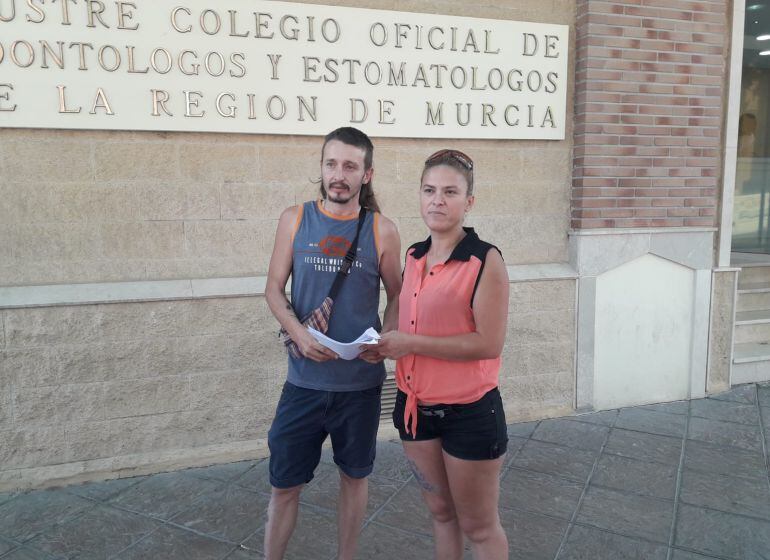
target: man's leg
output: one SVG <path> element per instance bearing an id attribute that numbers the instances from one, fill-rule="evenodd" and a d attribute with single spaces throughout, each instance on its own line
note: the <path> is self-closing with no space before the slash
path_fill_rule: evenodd
<path id="1" fill-rule="evenodd" d="M 299 388 L 286 382 L 277 407 L 275 418 L 268 434 L 268 443 L 270 451 L 270 481 L 272 489 L 264 541 L 264 550 L 268 560 L 281 560 L 296 524 L 300 493 L 304 485 L 312 479 L 314 471 L 320 461 L 322 444 L 327 434 L 323 428 L 323 414 L 328 398 L 328 392 Z"/>
<path id="2" fill-rule="evenodd" d="M 366 477 L 372 472 L 376 449 L 377 430 L 379 425 L 381 386 L 359 391 L 334 393 L 334 405 L 327 411 L 326 430 L 331 436 L 334 459 L 340 471 L 340 493 L 338 507 L 338 559 L 343 560 L 353 559 L 362 523 L 365 515 L 368 495 L 368 484 Z"/>
<path id="3" fill-rule="evenodd" d="M 268 508 L 267 521 L 265 530 L 264 549 L 266 560 L 281 560 L 284 556 L 288 543 L 296 525 L 300 493 L 303 485 L 282 489 L 273 487 Z"/>
<path id="4" fill-rule="evenodd" d="M 368 499 L 368 478 L 353 478 L 340 471 L 340 486 L 337 516 L 338 526 L 338 560 L 351 560 L 354 555 L 360 531 L 366 511 Z"/>

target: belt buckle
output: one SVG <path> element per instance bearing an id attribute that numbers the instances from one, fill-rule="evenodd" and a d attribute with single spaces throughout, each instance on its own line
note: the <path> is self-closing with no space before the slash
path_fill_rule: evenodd
<path id="1" fill-rule="evenodd" d="M 446 414 L 445 410 L 443 409 L 420 409 L 420 411 L 423 415 L 428 416 L 437 416 L 435 417 L 443 418 Z"/>

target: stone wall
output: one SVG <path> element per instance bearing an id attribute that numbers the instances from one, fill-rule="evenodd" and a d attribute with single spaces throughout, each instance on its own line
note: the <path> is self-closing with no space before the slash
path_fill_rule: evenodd
<path id="1" fill-rule="evenodd" d="M 317 196 L 321 139 L 315 137 L 218 134 L 0 129 L 0 462 L 0 488 L 46 485 L 97 477 L 106 478 L 264 455 L 266 433 L 285 374 L 285 359 L 276 344 L 276 324 L 258 291 L 247 297 L 111 303 L 64 305 L 67 300 L 37 306 L 3 302 L 3 287 L 50 285 L 68 289 L 84 283 L 115 283 L 107 292 L 122 293 L 127 282 L 246 277 L 263 282 L 281 209 Z M 438 148 L 453 146 L 469 153 L 476 162 L 477 203 L 468 223 L 501 248 L 508 265 L 566 262 L 570 206 L 573 80 L 568 81 L 566 141 L 479 141 L 375 139 L 375 189 L 385 213 L 398 224 L 404 248 L 427 235 L 418 211 L 417 187 L 423 159 Z M 502 382 L 509 418 L 521 420 L 570 411 L 574 397 L 574 279 L 512 283 L 511 320 Z M 575 0 L 506 1 L 479 5 L 456 0 L 379 2 L 358 0 L 340 3 L 348 6 L 566 24 L 571 27 L 569 53 L 574 51 Z"/>

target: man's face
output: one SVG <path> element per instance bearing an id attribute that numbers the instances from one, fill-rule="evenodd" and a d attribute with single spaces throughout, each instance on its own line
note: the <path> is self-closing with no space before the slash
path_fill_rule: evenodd
<path id="1" fill-rule="evenodd" d="M 338 140 L 331 140 L 326 144 L 322 157 L 322 183 L 327 193 L 328 200 L 337 203 L 344 204 L 353 200 L 357 201 L 362 184 L 368 183 L 371 179 L 372 169 L 365 169 L 365 149 L 346 144 Z"/>

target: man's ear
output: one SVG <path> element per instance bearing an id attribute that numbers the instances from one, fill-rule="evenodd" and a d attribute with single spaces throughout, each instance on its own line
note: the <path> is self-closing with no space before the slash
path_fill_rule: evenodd
<path id="1" fill-rule="evenodd" d="M 374 167 L 369 167 L 371 168 L 367 169 L 364 175 L 362 182 L 362 184 L 367 184 L 371 182 L 373 177 L 374 171 Z"/>

